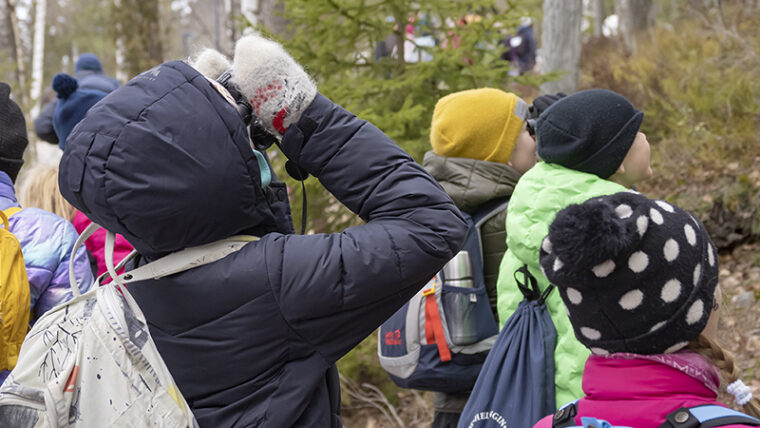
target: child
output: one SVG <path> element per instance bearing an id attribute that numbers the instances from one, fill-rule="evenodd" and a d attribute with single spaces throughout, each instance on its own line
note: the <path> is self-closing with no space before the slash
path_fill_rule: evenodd
<path id="1" fill-rule="evenodd" d="M 65 149 L 67 139 L 74 126 L 81 121 L 90 109 L 108 94 L 98 90 L 91 90 L 79 88 L 77 80 L 66 74 L 60 73 L 53 78 L 53 87 L 58 95 L 58 101 L 53 120 L 55 130 L 61 149 Z M 96 275 L 99 276 L 106 272 L 106 266 L 104 252 L 106 234 L 105 230 L 100 229 L 85 241 L 85 247 L 95 259 L 96 265 Z M 114 252 L 114 263 L 116 264 L 129 254 L 134 249 L 121 234 L 117 234 Z M 71 220 L 78 233 L 81 233 L 93 222 L 79 210 L 74 210 Z M 111 278 L 107 278 L 104 283 L 110 282 Z M 55 191 L 58 191 L 57 182 Z"/>
<path id="2" fill-rule="evenodd" d="M 69 262 L 73 246 L 78 236 L 73 226 L 67 221 L 55 214 L 36 208 L 21 209 L 16 198 L 14 184 L 23 162 L 22 155 L 28 143 L 24 117 L 19 107 L 10 98 L 10 87 L 5 83 L 0 83 L 0 209 L 13 214 L 9 216 L 10 230 L 18 239 L 21 245 L 31 293 L 32 323 L 48 310 L 60 303 L 70 300 L 72 296 L 69 283 Z M 93 279 L 85 249 L 81 249 L 76 253 L 74 267 L 83 294 L 92 287 Z"/>
<path id="3" fill-rule="evenodd" d="M 729 353 L 715 343 L 719 295 L 717 287 L 718 265 L 716 250 L 702 224 L 692 215 L 663 201 L 654 201 L 634 192 L 623 192 L 588 200 L 580 205 L 571 205 L 557 214 L 541 247 L 540 263 L 550 282 L 556 286 L 566 306 L 577 340 L 591 350 L 583 375 L 583 386 L 586 396 L 570 407 L 557 412 L 554 426 L 575 426 L 584 417 L 604 419 L 611 424 L 640 428 L 691 426 L 709 426 L 686 423 L 690 412 L 683 408 L 715 404 L 720 383 L 718 367 L 730 384 L 727 388 L 750 415 L 760 416 L 757 399 L 751 399 L 751 392 L 738 378 L 738 372 Z M 553 427 L 551 416 L 541 420 L 535 427 L 544 428 Z M 736 421 L 724 423 L 710 426 L 745 426 Z M 750 426 L 760 426 L 757 419 Z M 664 425 L 667 416 L 672 424 Z"/>
<path id="4" fill-rule="evenodd" d="M 539 157 L 543 160 L 521 177 L 510 200 L 506 222 L 507 244 L 508 249 L 501 262 L 497 286 L 499 319 L 502 326 L 516 309 L 523 298 L 515 279 L 515 272 L 526 265 L 542 291 L 550 284 L 540 270 L 538 258 L 541 242 L 557 212 L 569 204 L 582 202 L 592 197 L 619 192 L 652 174 L 649 165 L 649 146 L 644 134 L 638 132 L 644 114 L 636 109 L 623 97 L 608 90 L 592 89 L 561 98 L 540 115 L 535 126 Z M 581 396 L 581 376 L 588 351 L 575 339 L 562 300 L 553 292 L 546 301 L 546 306 L 557 330 L 557 343 L 555 349 L 555 404 L 565 403 Z"/>
<path id="5" fill-rule="evenodd" d="M 436 104 L 432 120 L 430 141 L 433 149 L 425 154 L 423 166 L 439 183 L 454 201 L 458 208 L 472 215 L 486 204 L 496 199 L 504 199 L 510 197 L 519 177 L 536 163 L 536 143 L 527 130 L 526 115 L 538 113 L 536 109 L 544 110 L 560 96 L 540 96 L 529 109 L 525 102 L 514 94 L 491 88 L 482 88 L 453 93 L 441 98 Z M 485 222 L 481 228 L 483 240 L 482 246 L 484 279 L 491 306 L 496 317 L 496 282 L 500 262 L 506 249 L 505 223 L 506 209 Z M 432 427 L 456 427 L 461 412 L 470 394 L 448 394 L 435 392 L 434 397 L 435 418 Z"/>
<path id="6" fill-rule="evenodd" d="M 281 138 L 280 148 L 290 160 L 316 178 L 343 203 L 367 223 L 336 234 L 294 235 L 285 185 L 272 176 L 261 152 L 255 151 L 231 94 L 182 61 L 167 62 L 143 73 L 98 103 L 70 134 L 60 167 L 61 191 L 68 201 L 98 224 L 124 235 L 139 252 L 138 266 L 173 252 L 241 234 L 261 237 L 221 260 L 170 276 L 129 284 L 129 290 L 145 315 L 154 342 L 201 427 L 265 426 L 270 427 L 340 427 L 340 389 L 336 362 L 411 298 L 463 245 L 467 224 L 449 197 L 424 170 L 377 128 L 322 97 L 308 75 L 277 43 L 250 35 L 236 43 L 232 76 L 257 117 L 271 133 Z"/>

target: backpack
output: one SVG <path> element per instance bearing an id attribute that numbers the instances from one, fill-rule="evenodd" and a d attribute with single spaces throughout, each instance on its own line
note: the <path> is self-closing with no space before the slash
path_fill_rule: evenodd
<path id="1" fill-rule="evenodd" d="M 24 341 L 19 362 L 0 389 L 0 426 L 49 427 L 198 427 L 197 423 L 160 355 L 149 333 L 145 317 L 124 284 L 170 275 L 218 260 L 238 250 L 255 238 L 249 237 L 235 237 L 177 252 L 118 276 L 116 272 L 135 256 L 134 251 L 114 268 L 113 261 L 114 234 L 109 231 L 106 237 L 106 264 L 113 281 L 80 295 L 73 268 L 74 254 L 83 243 L 99 226 L 93 223 L 79 237 L 72 251 L 69 273 L 73 299 L 54 308 L 39 318 Z M 106 273 L 96 280 L 101 285 Z"/>
<path id="2" fill-rule="evenodd" d="M 378 349 L 379 361 L 396 385 L 405 388 L 451 393 L 469 391 L 473 386 L 483 364 L 498 334 L 498 327 L 490 305 L 484 282 L 481 226 L 489 219 L 507 208 L 507 199 L 497 199 L 486 204 L 472 217 L 465 214 L 468 225 L 468 231 L 463 249 L 453 258 L 416 294 L 400 309 L 382 324 L 378 332 Z"/>
<path id="3" fill-rule="evenodd" d="M 553 413 L 555 409 L 554 368 L 554 352 L 557 336 L 555 327 L 545 305 L 546 300 L 554 288 L 551 284 L 542 292 L 527 267 L 523 265 L 514 275 L 519 288 L 525 298 L 504 325 L 482 369 L 471 394 L 460 416 L 458 427 L 463 428 L 528 427 L 532 426 L 547 414 Z M 523 275 L 522 281 L 517 277 Z"/>
<path id="4" fill-rule="evenodd" d="M 19 241 L 10 230 L 8 217 L 21 210 L 17 207 L 13 207 L 0 212 L 0 218 L 5 229 L 0 229 L 0 384 L 4 377 L 2 373 L 13 369 L 17 362 L 21 345 L 29 329 L 31 310 L 30 289 L 21 247 Z"/>
<path id="5" fill-rule="evenodd" d="M 668 414 L 660 428 L 710 428 L 731 425 L 739 425 L 756 426 L 760 425 L 760 420 L 751 416 L 723 406 L 710 404 L 687 407 L 682 407 Z M 553 415 L 552 428 L 630 428 L 611 425 L 606 421 L 590 417 L 582 417 L 582 426 L 576 425 L 574 418 L 577 414 L 577 400 L 562 407 Z"/>

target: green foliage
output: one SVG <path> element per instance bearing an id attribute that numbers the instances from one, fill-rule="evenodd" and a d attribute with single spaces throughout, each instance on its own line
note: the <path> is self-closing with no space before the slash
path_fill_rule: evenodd
<path id="1" fill-rule="evenodd" d="M 530 16 L 540 2 L 534 0 L 511 6 L 505 11 L 494 10 L 491 0 L 427 0 L 416 2 L 401 0 L 288 0 L 285 4 L 285 16 L 291 23 L 281 41 L 298 62 L 316 79 L 320 92 L 355 114 L 379 127 L 418 161 L 429 148 L 428 134 L 433 109 L 438 99 L 451 92 L 487 86 L 520 92 L 519 88 L 533 88 L 553 76 L 531 76 L 509 77 L 510 65 L 499 58 L 502 51 L 497 42 L 507 33 L 516 29 L 522 16 Z M 360 221 L 328 195 L 316 180 L 310 178 L 306 183 L 310 212 L 320 216 L 309 220 L 309 230 L 321 232 L 337 231 Z M 431 34 L 439 42 L 436 46 L 419 48 L 432 56 L 432 61 L 412 63 L 403 61 L 405 26 L 409 17 L 415 17 L 416 34 Z M 397 52 L 395 56 L 375 58 L 375 49 L 379 42 L 394 38 Z M 295 221 L 300 224 L 301 186 L 289 180 Z M 468 17 L 468 25 L 453 26 L 464 17 Z M 259 29 L 270 36 L 264 27 Z"/>
<path id="2" fill-rule="evenodd" d="M 582 62 L 585 71 L 582 83 L 583 87 L 606 87 L 624 94 L 639 108 L 646 112 L 642 127 L 652 145 L 652 162 L 655 178 L 649 183 L 643 183 L 644 191 L 664 196 L 687 209 L 694 210 L 705 220 L 717 245 L 724 235 L 737 234 L 743 239 L 760 233 L 760 220 L 756 211 L 760 203 L 760 180 L 751 174 L 760 159 L 760 147 L 757 143 L 757 136 L 760 131 L 760 83 L 756 78 L 760 70 L 760 38 L 755 30 L 760 22 L 757 15 L 744 14 L 742 7 L 726 7 L 721 14 L 714 10 L 682 9 L 680 18 L 672 25 L 663 25 L 639 39 L 637 55 L 629 57 L 613 41 L 596 41 L 585 47 Z"/>

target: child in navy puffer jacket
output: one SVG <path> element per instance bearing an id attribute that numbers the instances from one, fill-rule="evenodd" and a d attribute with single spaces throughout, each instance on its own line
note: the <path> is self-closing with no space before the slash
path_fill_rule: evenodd
<path id="1" fill-rule="evenodd" d="M 150 333 L 177 384 L 202 427 L 340 427 L 340 391 L 336 362 L 411 298 L 462 246 L 467 224 L 451 200 L 428 174 L 381 131 L 322 96 L 306 73 L 275 43 L 252 35 L 237 42 L 231 74 L 257 117 L 271 133 L 281 138 L 280 148 L 293 163 L 318 179 L 332 194 L 367 223 L 336 234 L 294 235 L 285 185 L 274 177 L 263 154 L 254 150 L 234 100 L 211 74 L 209 79 L 182 61 L 167 62 L 143 73 L 96 104 L 69 136 L 61 163 L 60 188 L 67 200 L 97 223 L 126 237 L 139 253 L 138 266 L 181 249 L 243 234 L 261 237 L 221 260 L 164 278 L 133 283 L 128 287 L 148 321 Z"/>

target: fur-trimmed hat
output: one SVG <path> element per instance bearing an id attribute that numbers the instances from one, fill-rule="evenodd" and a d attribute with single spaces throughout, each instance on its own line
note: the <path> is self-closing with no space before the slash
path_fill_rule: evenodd
<path id="1" fill-rule="evenodd" d="M 698 336 L 705 327 L 713 307 L 715 290 L 718 278 L 718 263 L 715 247 L 702 224 L 692 215 L 664 201 L 652 200 L 631 190 L 612 195 L 593 198 L 582 204 L 569 206 L 557 214 L 541 247 L 540 264 L 549 281 L 557 286 L 566 306 L 578 340 L 597 354 L 624 352 L 643 354 L 669 353 L 681 349 Z"/>
<path id="2" fill-rule="evenodd" d="M 643 113 L 633 107 L 626 98 L 612 91 L 601 89 L 591 89 L 578 92 L 558 100 L 539 116 L 536 123 L 537 152 L 540 158 L 546 162 L 558 164 L 574 170 L 590 173 L 606 179 L 613 175 L 619 168 L 633 143 L 643 119 Z"/>
<path id="3" fill-rule="evenodd" d="M 28 140 L 25 119 L 21 110 L 17 104 L 10 97 L 10 87 L 7 83 L 0 82 L 0 171 L 6 172 L 14 183 L 23 163 L 23 154 L 28 144 Z"/>
<path id="4" fill-rule="evenodd" d="M 527 104 L 514 94 L 491 88 L 482 88 L 453 93 L 441 98 L 435 106 L 431 126 L 430 138 L 433 151 L 440 156 L 466 158 L 507 164 L 527 116 Z"/>

